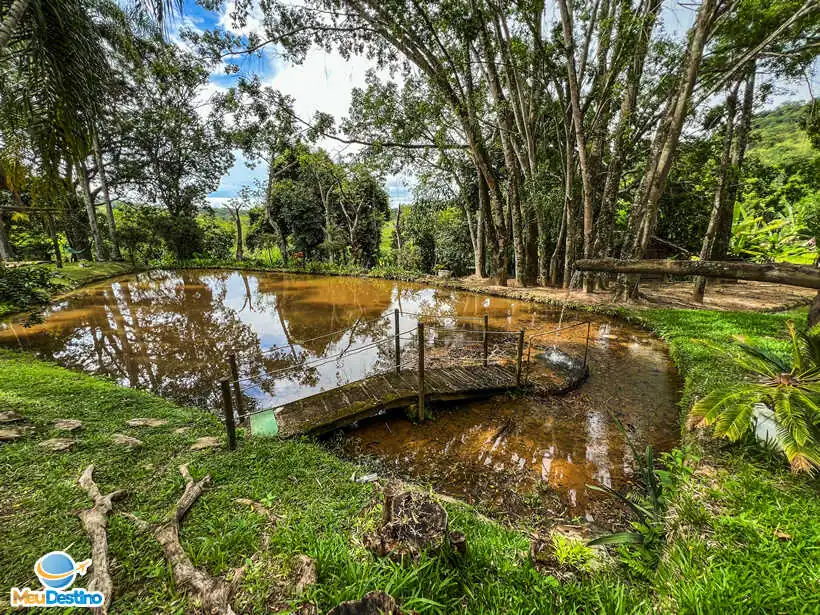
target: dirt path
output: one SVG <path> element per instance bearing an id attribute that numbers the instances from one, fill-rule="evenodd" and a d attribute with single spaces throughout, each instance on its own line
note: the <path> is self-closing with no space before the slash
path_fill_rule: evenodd
<path id="1" fill-rule="evenodd" d="M 628 307 L 641 309 L 660 308 L 699 309 L 726 311 L 779 311 L 810 304 L 816 294 L 815 290 L 763 282 L 739 281 L 709 285 L 703 304 L 692 302 L 692 282 L 648 283 L 641 286 L 641 298 L 636 302 L 630 303 Z M 624 303 L 613 303 L 613 292 L 605 291 L 586 293 L 580 289 L 569 292 L 565 289 L 550 287 L 535 287 L 521 288 L 493 285 L 490 280 L 475 277 L 444 279 L 429 276 L 418 280 L 435 285 L 544 303 L 566 304 L 572 306 L 624 307 Z"/>

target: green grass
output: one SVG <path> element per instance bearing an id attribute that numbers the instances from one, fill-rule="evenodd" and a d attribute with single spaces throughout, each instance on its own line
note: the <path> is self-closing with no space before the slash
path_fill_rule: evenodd
<path id="1" fill-rule="evenodd" d="M 159 547 L 150 537 L 138 533 L 131 522 L 119 513 L 128 511 L 147 521 L 158 522 L 182 493 L 183 482 L 176 467 L 187 462 L 196 478 L 211 473 L 213 484 L 193 508 L 182 529 L 183 545 L 196 564 L 218 575 L 241 564 L 259 549 L 263 532 L 271 531 L 269 554 L 262 567 L 252 570 L 243 584 L 246 611 L 261 613 L 275 577 L 286 573 L 290 556 L 303 552 L 318 561 L 319 584 L 307 595 L 325 611 L 342 600 L 357 598 L 369 590 L 386 589 L 407 607 L 423 613 L 461 612 L 476 613 L 499 612 L 579 613 L 595 611 L 630 612 L 641 604 L 643 592 L 629 589 L 610 574 L 601 574 L 588 581 L 559 586 L 555 579 L 539 575 L 527 562 L 528 536 L 481 519 L 467 506 L 447 504 L 452 528 L 467 533 L 470 553 L 464 561 L 432 556 L 404 566 L 371 556 L 362 546 L 362 536 L 381 517 L 372 486 L 350 481 L 357 468 L 309 442 L 241 438 L 237 451 L 193 452 L 187 449 L 196 436 L 222 434 L 218 420 L 196 409 L 181 408 L 149 394 L 76 373 L 9 351 L 0 353 L 0 408 L 28 416 L 36 428 L 25 440 L 3 446 L 0 452 L 2 526 L 0 530 L 0 583 L 5 588 L 38 584 L 32 573 L 33 561 L 49 550 L 66 549 L 76 558 L 90 556 L 90 548 L 75 512 L 90 504 L 75 482 L 86 465 L 95 463 L 95 477 L 103 492 L 126 488 L 127 496 L 117 503 L 110 524 L 110 550 L 116 562 L 112 572 L 117 590 L 112 613 L 177 613 L 193 611 L 188 599 L 175 588 Z M 55 434 L 51 424 L 56 418 L 78 418 L 86 424 L 75 449 L 67 454 L 45 453 L 36 443 Z M 234 503 L 237 497 L 266 502 L 281 519 L 273 530 L 252 510 Z M 144 446 L 131 452 L 109 443 L 109 436 L 116 431 L 143 439 Z M 157 428 L 128 428 L 125 421 L 138 415 L 168 419 L 168 426 Z M 174 428 L 191 426 L 188 434 L 173 434 Z"/>
<path id="2" fill-rule="evenodd" d="M 817 479 L 792 476 L 783 457 L 768 454 L 752 443 L 733 444 L 708 440 L 706 435 L 685 434 L 690 450 L 701 458 L 701 469 L 673 495 L 668 525 L 672 536 L 653 582 L 660 610 L 679 613 L 820 613 L 820 484 Z M 694 400 L 724 382 L 738 381 L 742 376 L 734 366 L 698 342 L 703 339 L 726 348 L 735 338 L 785 354 L 789 352 L 785 324 L 790 318 L 805 326 L 805 309 L 783 314 L 737 313 L 682 310 L 652 310 L 636 316 L 667 341 L 673 359 L 686 380 L 680 405 L 685 412 Z M 775 532 L 788 534 L 790 538 L 778 538 Z"/>
<path id="3" fill-rule="evenodd" d="M 376 524 L 381 512 L 373 486 L 350 481 L 357 468 L 310 442 L 241 438 L 238 451 L 192 452 L 187 448 L 197 436 L 222 434 L 220 422 L 198 410 L 183 408 L 147 394 L 34 360 L 28 355 L 0 351 L 0 410 L 14 410 L 30 418 L 36 428 L 25 440 L 0 448 L 0 472 L 4 488 L 0 493 L 0 582 L 5 588 L 35 583 L 32 562 L 48 550 L 67 548 L 75 558 L 89 555 L 89 545 L 74 512 L 89 505 L 75 481 L 89 462 L 96 465 L 95 477 L 103 491 L 125 488 L 129 495 L 117 504 L 110 526 L 116 595 L 112 613 L 182 613 L 193 609 L 186 596 L 175 588 L 159 547 L 118 513 L 129 511 L 148 521 L 159 521 L 183 490 L 177 466 L 188 462 L 196 478 L 210 472 L 214 482 L 192 511 L 182 531 L 183 545 L 198 566 L 222 575 L 258 550 L 265 531 L 271 531 L 270 551 L 248 572 L 243 585 L 242 612 L 264 613 L 266 598 L 276 579 L 287 574 L 289 557 L 300 552 L 318 562 L 319 582 L 306 596 L 323 610 L 377 588 L 392 593 L 405 608 L 425 613 L 649 613 L 815 613 L 820 611 L 820 511 L 818 481 L 790 475 L 785 462 L 748 443 L 717 442 L 702 434 L 684 434 L 684 446 L 701 461 L 693 476 L 672 494 L 667 522 L 669 537 L 657 572 L 646 581 L 637 581 L 609 567 L 563 584 L 534 570 L 527 559 L 527 529 L 503 528 L 477 515 L 470 506 L 447 504 L 453 528 L 467 533 L 470 553 L 463 561 L 434 556 L 403 566 L 372 557 L 362 546 L 362 535 Z M 782 353 L 788 350 L 784 323 L 790 318 L 805 324 L 805 309 L 785 314 L 740 313 L 681 310 L 620 310 L 620 315 L 653 330 L 666 341 L 684 380 L 680 411 L 718 384 L 740 380 L 742 374 L 698 341 L 728 345 L 738 337 Z M 54 434 L 50 423 L 57 418 L 79 418 L 87 424 L 75 449 L 67 454 L 44 453 L 35 443 Z M 240 497 L 265 502 L 282 519 L 272 531 L 264 519 L 233 502 Z M 113 431 L 140 437 L 146 446 L 127 452 L 108 443 Z M 126 419 L 139 416 L 166 418 L 170 425 L 155 429 L 126 427 Z M 173 434 L 178 426 L 191 426 L 188 434 Z"/>

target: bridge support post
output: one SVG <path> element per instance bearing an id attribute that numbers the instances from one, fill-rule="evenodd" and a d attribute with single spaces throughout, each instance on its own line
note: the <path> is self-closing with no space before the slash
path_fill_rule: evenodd
<path id="1" fill-rule="evenodd" d="M 223 378 L 219 380 L 221 389 L 225 418 L 225 422 L 228 438 L 228 445 L 230 450 L 235 450 L 236 446 L 236 440 L 235 425 L 230 385 L 229 379 Z"/>
<path id="2" fill-rule="evenodd" d="M 484 314 L 483 319 L 483 364 L 485 367 L 488 366 L 488 314 Z"/>
<path id="3" fill-rule="evenodd" d="M 237 411 L 240 421 L 245 421 L 244 403 L 240 387 L 237 361 L 235 353 L 229 353 L 228 358 L 233 390 L 236 403 Z"/>
<path id="4" fill-rule="evenodd" d="M 425 416 L 425 399 L 424 376 L 425 352 L 424 343 L 425 345 L 424 323 L 420 322 L 418 324 L 418 397 L 417 420 L 422 421 Z"/>
<path id="5" fill-rule="evenodd" d="M 399 334 L 400 336 L 399 325 L 399 310 L 394 308 L 394 323 L 395 345 L 395 365 L 396 373 L 400 375 L 401 369 L 400 345 L 400 341 Z"/>
<path id="6" fill-rule="evenodd" d="M 519 333 L 517 347 L 516 370 L 516 386 L 521 386 L 522 373 L 523 361 L 523 350 L 525 331 L 522 329 Z"/>

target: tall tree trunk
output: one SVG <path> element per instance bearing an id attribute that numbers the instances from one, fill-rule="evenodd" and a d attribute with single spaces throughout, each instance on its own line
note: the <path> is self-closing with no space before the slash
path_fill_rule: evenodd
<path id="1" fill-rule="evenodd" d="M 727 257 L 731 240 L 734 206 L 737 201 L 743 176 L 743 167 L 753 113 L 756 65 L 754 61 L 750 66 L 746 81 L 740 119 L 735 132 L 735 142 L 732 150 L 731 165 L 732 177 L 728 184 L 726 195 L 728 205 L 721 220 L 716 233 L 712 254 L 713 260 L 722 260 Z"/>
<path id="2" fill-rule="evenodd" d="M 626 88 L 619 111 L 618 123 L 615 131 L 609 166 L 607 172 L 599 215 L 596 224 L 597 230 L 593 253 L 599 257 L 611 256 L 612 252 L 612 238 L 618 195 L 626 157 L 632 134 L 632 126 L 642 74 L 650 40 L 657 16 L 662 4 L 659 0 L 653 0 L 646 5 L 646 9 L 642 16 L 642 23 L 626 78 Z"/>
<path id="3" fill-rule="evenodd" d="M 580 99 L 580 87 L 575 64 L 575 48 L 572 27 L 572 20 L 566 0 L 558 0 L 560 10 L 567 63 L 568 81 L 572 119 L 575 133 L 583 194 L 583 253 L 588 259 L 591 255 L 593 236 L 593 191 L 589 165 L 587 159 L 585 131 Z"/>
<path id="4" fill-rule="evenodd" d="M 240 211 L 238 208 L 233 214 L 236 228 L 236 241 L 235 260 L 240 261 L 244 259 L 243 242 L 243 235 Z"/>
<path id="5" fill-rule="evenodd" d="M 489 193 L 486 182 L 480 172 L 477 172 L 478 196 L 478 202 L 476 228 L 476 238 L 474 256 L 474 271 L 475 275 L 481 278 L 486 277 L 485 260 L 485 229 L 486 223 L 485 218 L 486 212 L 489 212 Z"/>
<path id="6" fill-rule="evenodd" d="M 737 106 L 737 92 L 739 83 L 735 83 L 726 96 L 726 116 L 723 143 L 719 165 L 719 172 L 709 224 L 705 235 L 700 253 L 700 260 L 722 260 L 726 256 L 718 257 L 714 252 L 716 236 L 722 220 L 726 218 L 726 211 L 730 210 L 729 214 L 730 218 L 734 203 L 730 203 L 728 197 L 729 187 L 736 182 L 736 176 L 731 159 L 732 145 L 734 138 L 734 129 Z M 693 297 L 695 301 L 702 302 L 704 295 L 707 279 L 699 275 L 694 282 Z"/>
<path id="7" fill-rule="evenodd" d="M 538 285 L 546 286 L 548 284 L 550 275 L 550 261 L 548 253 L 548 232 L 544 212 L 538 208 L 536 208 L 537 238 L 537 253 L 536 257 L 538 262 L 537 279 Z"/>
<path id="8" fill-rule="evenodd" d="M 5 261 L 13 260 L 14 256 L 13 250 L 9 241 L 6 224 L 4 219 L 4 215 L 2 211 L 0 211 L 0 260 Z"/>
<path id="9" fill-rule="evenodd" d="M 30 4 L 30 0 L 14 0 L 5 18 L 0 24 L 0 54 L 4 53 L 14 33 L 18 28 Z"/>
<path id="10" fill-rule="evenodd" d="M 81 160 L 77 162 L 77 170 L 78 176 L 83 192 L 90 231 L 94 245 L 95 257 L 95 261 L 105 261 L 105 254 L 102 239 L 97 222 L 94 199 L 91 192 L 87 168 L 84 161 Z"/>
<path id="11" fill-rule="evenodd" d="M 395 226 L 396 247 L 399 252 L 402 248 L 401 229 L 401 206 L 400 203 L 397 207 Z"/>
<path id="12" fill-rule="evenodd" d="M 58 269 L 63 269 L 63 261 L 56 229 L 52 215 L 48 213 L 45 218 L 47 228 L 52 244 L 55 256 L 55 264 Z"/>
<path id="13" fill-rule="evenodd" d="M 114 260 L 122 260 L 122 257 L 117 237 L 116 226 L 103 159 L 96 130 L 92 132 L 92 147 L 95 160 L 98 169 L 101 187 L 105 203 L 106 211 L 106 217 L 109 233 L 109 238 L 112 243 L 113 251 L 112 255 Z"/>
<path id="14" fill-rule="evenodd" d="M 558 285 L 562 251 L 565 247 L 565 239 L 568 202 L 565 197 L 563 205 L 561 217 L 561 221 L 555 247 L 550 259 L 549 268 L 549 283 L 554 286 Z"/>
<path id="15" fill-rule="evenodd" d="M 679 79 L 677 90 L 666 109 L 665 116 L 654 137 L 648 164 L 630 214 L 629 231 L 622 254 L 624 258 L 639 259 L 644 255 L 656 223 L 659 204 L 689 107 L 689 103 L 698 74 L 704 50 L 709 38 L 716 15 L 718 0 L 703 0 L 698 10 L 696 21 L 690 30 L 689 43 L 683 65 L 684 69 Z M 637 276 L 623 277 L 619 279 L 618 299 L 637 298 L 639 280 Z"/>
<path id="16" fill-rule="evenodd" d="M 486 28 L 482 26 L 479 32 L 482 43 L 486 68 L 488 85 L 496 106 L 499 132 L 507 174 L 507 204 L 511 227 L 515 262 L 515 277 L 519 286 L 526 286 L 529 281 L 525 278 L 526 265 L 521 208 L 521 184 L 520 165 L 513 146 L 512 137 L 514 130 L 514 125 L 510 103 L 506 98 L 503 90 L 494 59 L 494 50 L 490 42 Z"/>
<path id="17" fill-rule="evenodd" d="M 541 231 L 539 223 L 539 217 L 535 206 L 531 199 L 525 199 L 522 202 L 522 212 L 524 216 L 524 239 L 525 267 L 524 278 L 527 285 L 537 284 L 539 276 L 539 239 Z"/>

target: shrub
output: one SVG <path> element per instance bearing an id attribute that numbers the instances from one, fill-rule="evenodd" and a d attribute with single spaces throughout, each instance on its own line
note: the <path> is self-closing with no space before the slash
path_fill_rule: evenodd
<path id="1" fill-rule="evenodd" d="M 50 270 L 43 266 L 17 267 L 9 267 L 0 263 L 0 297 L 3 303 L 10 306 L 12 310 L 24 310 L 49 304 L 50 292 L 53 287 Z"/>

